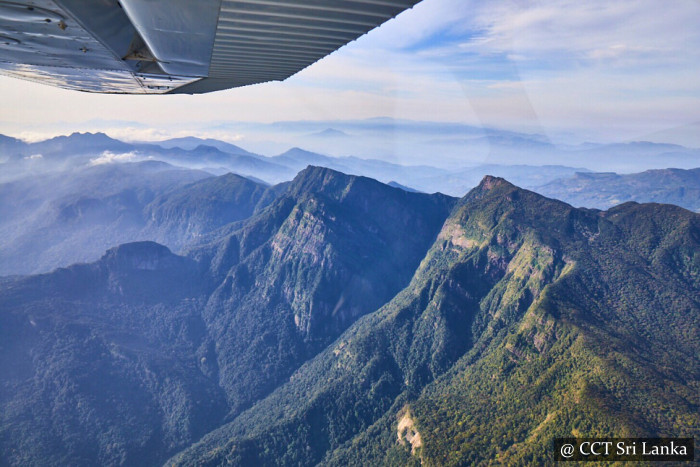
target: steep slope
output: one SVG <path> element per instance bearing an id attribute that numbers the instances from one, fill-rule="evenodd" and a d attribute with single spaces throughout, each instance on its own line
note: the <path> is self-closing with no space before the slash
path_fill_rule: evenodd
<path id="1" fill-rule="evenodd" d="M 142 232 L 144 236 L 177 249 L 222 226 L 248 218 L 274 200 L 281 190 L 257 183 L 238 175 L 230 173 L 219 177 L 209 178 L 168 192 L 158 196 L 144 208 L 144 217 L 148 221 Z"/>
<path id="2" fill-rule="evenodd" d="M 218 424 L 226 407 L 224 395 L 216 383 L 203 376 L 192 357 L 205 330 L 198 312 L 204 300 L 199 270 L 193 261 L 174 255 L 166 248 L 153 242 L 125 244 L 109 251 L 98 262 L 4 283 L 0 290 L 0 458 L 1 465 L 155 465 L 165 455 L 191 442 Z"/>
<path id="3" fill-rule="evenodd" d="M 97 263 L 78 265 L 37 276 L 0 279 L 0 465 L 157 465 L 266 395 L 362 315 L 379 307 L 407 283 L 456 200 L 440 195 L 411 194 L 362 177 L 351 177 L 325 169 L 309 168 L 299 175 L 283 195 L 249 219 L 233 223 L 230 232 L 213 243 L 191 251 L 190 259 L 173 255 L 166 247 L 150 242 L 127 244 L 108 251 Z"/>
<path id="4" fill-rule="evenodd" d="M 573 177 L 558 179 L 534 189 L 541 194 L 559 199 L 576 206 L 605 209 L 621 203 L 630 201 L 643 202 L 652 202 L 674 204 L 696 212 L 700 212 L 700 168 L 690 170 L 674 169 L 651 170 L 639 173 L 629 174 L 603 173 L 577 173 Z"/>
<path id="5" fill-rule="evenodd" d="M 487 177 L 453 212 L 407 288 L 375 313 L 365 316 L 267 398 L 170 461 L 180 465 L 266 465 L 281 464 L 367 465 L 385 463 L 396 465 L 458 465 L 493 462 L 506 463 L 551 462 L 551 439 L 556 436 L 699 436 L 697 393 L 700 382 L 700 322 L 700 216 L 672 206 L 627 204 L 608 212 L 582 210 L 517 188 L 501 179 Z"/>
<path id="6" fill-rule="evenodd" d="M 218 376 L 229 397 L 232 416 L 272 390 L 306 360 L 319 352 L 359 317 L 374 310 L 393 297 L 408 281 L 433 240 L 454 202 L 454 198 L 405 192 L 366 178 L 343 175 L 328 169 L 309 167 L 296 177 L 285 194 L 242 228 L 224 239 L 192 253 L 198 260 L 211 262 L 211 273 L 218 285 L 209 300 L 204 316 L 211 333 L 211 353 L 206 355 L 209 364 L 203 371 Z"/>

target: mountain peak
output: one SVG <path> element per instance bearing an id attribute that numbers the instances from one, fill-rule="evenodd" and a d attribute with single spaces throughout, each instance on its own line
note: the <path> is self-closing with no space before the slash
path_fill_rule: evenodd
<path id="1" fill-rule="evenodd" d="M 349 135 L 343 131 L 332 128 L 326 128 L 325 130 L 309 135 L 310 137 L 319 138 L 347 138 Z"/>
<path id="2" fill-rule="evenodd" d="M 479 184 L 477 188 L 483 191 L 489 191 L 495 188 L 502 187 L 515 187 L 512 184 L 503 178 L 490 175 L 486 175 Z"/>
<path id="3" fill-rule="evenodd" d="M 220 149 L 214 146 L 203 143 L 195 147 L 192 151 L 200 152 L 217 153 L 224 153 Z"/>
<path id="4" fill-rule="evenodd" d="M 102 132 L 94 132 L 96 133 L 88 132 L 74 132 L 67 136 L 67 138 L 71 138 L 92 139 L 98 140 L 113 141 L 114 139 L 110 137 L 106 134 Z"/>
<path id="5" fill-rule="evenodd" d="M 298 196 L 309 193 L 321 193 L 334 199 L 347 199 L 351 198 L 364 199 L 372 199 L 372 197 L 387 197 L 394 198 L 398 194 L 423 196 L 422 192 L 395 184 L 394 186 L 380 182 L 372 178 L 359 175 L 350 175 L 325 167 L 310 165 L 297 174 L 290 184 L 288 191 L 292 196 Z M 510 184 L 501 179 L 506 184 Z"/>
<path id="6" fill-rule="evenodd" d="M 285 160 L 296 162 L 301 167 L 306 164 L 321 165 L 328 165 L 332 158 L 324 155 L 308 151 L 298 147 L 294 147 L 275 157 Z"/>
<path id="7" fill-rule="evenodd" d="M 307 154 L 314 154 L 311 152 L 296 146 L 289 149 L 280 155 L 287 155 L 300 153 Z"/>
<path id="8" fill-rule="evenodd" d="M 300 171 L 290 184 L 289 192 L 298 195 L 306 193 L 322 193 L 330 194 L 334 193 L 339 194 L 345 191 L 352 182 L 362 179 L 376 183 L 378 185 L 382 185 L 381 183 L 364 177 L 349 175 L 324 167 L 309 165 L 304 170 Z"/>
<path id="9" fill-rule="evenodd" d="M 142 241 L 123 244 L 108 250 L 102 258 L 102 262 L 115 266 L 120 269 L 136 270 L 156 270 L 161 268 L 163 261 L 174 256 L 172 252 L 166 246 L 150 241 Z"/>
<path id="10" fill-rule="evenodd" d="M 484 199 L 482 198 L 497 196 L 502 193 L 512 191 L 518 191 L 522 189 L 512 184 L 505 179 L 500 177 L 489 175 L 485 175 L 479 184 L 467 193 L 463 199 L 465 201 L 469 200 Z"/>
<path id="11" fill-rule="evenodd" d="M 99 132 L 95 133 L 85 133 L 75 132 L 69 135 L 58 136 L 39 142 L 30 144 L 32 150 L 40 152 L 45 156 L 48 154 L 52 154 L 71 157 L 77 154 L 95 154 L 104 150 L 123 150 L 127 151 L 132 149 L 131 145 L 112 138 L 104 133 Z"/>
<path id="12" fill-rule="evenodd" d="M 298 173 L 295 179 L 299 178 L 303 178 L 311 176 L 325 175 L 344 176 L 349 176 L 343 173 L 336 170 L 321 166 L 309 165 L 307 167 Z"/>
<path id="13" fill-rule="evenodd" d="M 353 176 L 325 167 L 312 165 L 308 165 L 307 167 L 299 172 L 292 181 L 292 183 L 300 183 L 309 180 L 313 180 L 321 178 L 345 178 Z"/>

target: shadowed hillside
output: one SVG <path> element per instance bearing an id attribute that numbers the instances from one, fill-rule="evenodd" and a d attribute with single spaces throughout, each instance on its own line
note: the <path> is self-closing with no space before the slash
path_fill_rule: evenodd
<path id="1" fill-rule="evenodd" d="M 672 206 L 628 204 L 607 212 L 580 210 L 517 188 L 501 179 L 489 177 L 459 202 L 407 288 L 381 309 L 357 322 L 324 352 L 300 369 L 278 391 L 172 460 L 184 466 L 193 462 L 216 465 L 224 461 L 238 465 L 299 464 L 362 465 L 382 462 L 394 465 L 464 465 L 497 459 L 505 463 L 548 463 L 552 438 L 559 436 L 698 436 L 697 406 L 700 292 L 699 217 Z"/>

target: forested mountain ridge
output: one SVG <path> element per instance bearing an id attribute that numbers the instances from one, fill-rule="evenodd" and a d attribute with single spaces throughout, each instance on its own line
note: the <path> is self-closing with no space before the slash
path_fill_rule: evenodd
<path id="1" fill-rule="evenodd" d="M 232 224 L 233 233 L 191 252 L 190 259 L 173 255 L 167 248 L 152 242 L 129 243 L 108 251 L 99 262 L 62 268 L 48 274 L 3 280 L 0 284 L 0 344 L 2 351 L 0 386 L 0 463 L 53 465 L 76 464 L 154 465 L 185 447 L 273 389 L 360 316 L 373 311 L 405 286 L 456 200 L 442 195 L 411 194 L 369 179 L 347 176 L 326 169 L 310 168 L 300 174 L 282 196 L 249 220 Z"/>
<path id="2" fill-rule="evenodd" d="M 700 315 L 700 216 L 673 206 L 627 204 L 606 212 L 579 209 L 517 188 L 501 179 L 488 177 L 457 205 L 408 287 L 380 309 L 358 321 L 323 352 L 300 369 L 273 394 L 168 462 L 179 465 L 200 464 L 268 465 L 285 464 L 364 465 L 374 463 L 397 465 L 458 465 L 480 463 L 546 463 L 552 461 L 551 440 L 558 436 L 696 436 L 700 435 L 697 396 L 700 385 Z"/>
<path id="3" fill-rule="evenodd" d="M 141 235 L 163 244 L 171 245 L 175 248 L 179 249 L 206 234 L 228 224 L 246 219 L 265 207 L 284 191 L 287 185 L 283 184 L 270 187 L 232 173 L 217 177 L 211 177 L 161 194 L 144 207 L 143 216 L 146 222 Z"/>
<path id="4" fill-rule="evenodd" d="M 62 268 L 48 274 L 0 280 L 0 465 L 158 465 L 170 458 L 166 465 L 368 465 L 457 465 L 495 462 L 513 464 L 552 462 L 551 439 L 560 436 L 700 436 L 697 396 L 700 384 L 700 215 L 669 205 L 627 203 L 607 211 L 577 209 L 489 176 L 460 200 L 438 194 L 411 193 L 365 178 L 310 166 L 277 192 L 257 196 L 257 186 L 232 176 L 219 178 L 192 199 L 183 194 L 160 205 L 171 219 L 186 219 L 188 208 L 206 226 L 211 212 L 233 222 L 210 231 L 182 257 L 154 242 L 129 243 L 109 250 L 99 261 Z M 223 201 L 224 213 L 205 202 L 236 199 L 253 215 L 240 220 Z"/>
<path id="5" fill-rule="evenodd" d="M 0 465 L 155 465 L 168 452 L 187 444 L 215 426 L 226 406 L 224 395 L 216 383 L 202 375 L 192 357 L 204 331 L 199 312 L 205 297 L 198 266 L 194 261 L 174 255 L 162 245 L 146 242 L 122 245 L 109 251 L 98 262 L 73 266 L 50 273 L 3 282 L 0 292 L 0 366 L 2 370 L 0 389 Z"/>
<path id="6" fill-rule="evenodd" d="M 302 363 L 325 347 L 360 316 L 375 310 L 405 286 L 437 234 L 456 199 L 439 194 L 431 195 L 405 192 L 364 177 L 348 176 L 325 168 L 309 167 L 299 174 L 280 198 L 234 233 L 190 253 L 201 262 L 210 264 L 210 275 L 217 285 L 210 297 L 204 314 L 215 340 L 227 342 L 211 361 L 223 387 L 227 389 L 233 415 L 255 400 L 271 391 Z"/>

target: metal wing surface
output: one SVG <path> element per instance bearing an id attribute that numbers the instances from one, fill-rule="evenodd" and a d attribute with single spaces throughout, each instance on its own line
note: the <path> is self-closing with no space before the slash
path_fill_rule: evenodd
<path id="1" fill-rule="evenodd" d="M 151 94 L 176 93 L 197 94 L 287 78 L 416 4 L 418 0 L 55 0 L 0 1 L 0 74 L 75 90 L 106 93 Z"/>

